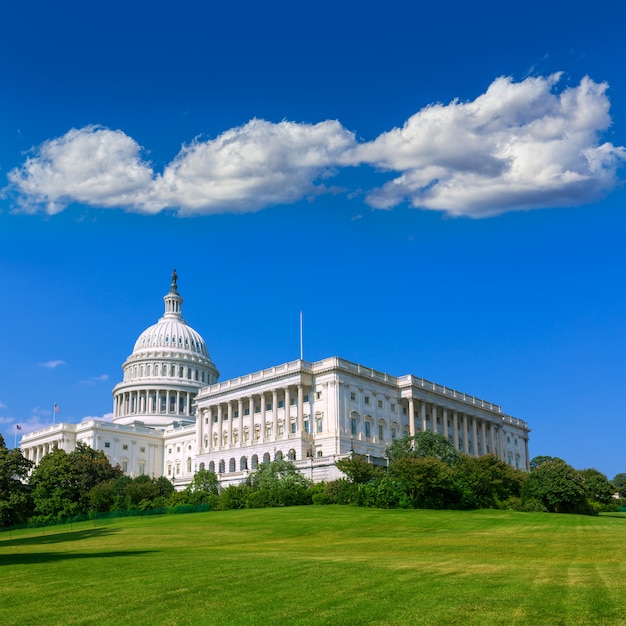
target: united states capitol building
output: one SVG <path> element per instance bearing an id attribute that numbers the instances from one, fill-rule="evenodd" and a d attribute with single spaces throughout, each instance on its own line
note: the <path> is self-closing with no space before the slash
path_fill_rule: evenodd
<path id="1" fill-rule="evenodd" d="M 262 462 L 281 459 L 291 460 L 302 473 L 314 481 L 329 480 L 342 476 L 334 462 L 353 453 L 365 455 L 372 463 L 386 464 L 385 451 L 393 439 L 428 429 L 445 435 L 459 451 L 474 455 L 494 454 L 516 468 L 529 469 L 528 427 L 525 421 L 504 414 L 500 406 L 410 374 L 398 377 L 336 357 L 310 362 L 300 359 L 220 382 L 219 373 L 200 334 L 186 323 L 182 315 L 183 298 L 178 293 L 177 276 L 174 271 L 169 292 L 164 296 L 165 314 L 140 335 L 123 366 L 123 380 L 113 388 L 113 421 L 87 419 L 78 424 L 60 423 L 22 436 L 20 446 L 25 456 L 37 464 L 45 454 L 59 447 L 70 453 L 79 441 L 104 452 L 112 464 L 118 464 L 129 475 L 167 476 L 179 489 L 189 483 L 196 471 L 203 468 L 215 472 L 223 485 L 240 483 Z"/>

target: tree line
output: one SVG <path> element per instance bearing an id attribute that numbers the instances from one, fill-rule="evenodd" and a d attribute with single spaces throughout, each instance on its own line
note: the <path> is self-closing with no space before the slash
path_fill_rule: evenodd
<path id="1" fill-rule="evenodd" d="M 387 450 L 388 464 L 384 467 L 372 465 L 363 457 L 355 454 L 336 463 L 346 478 L 314 484 L 286 460 L 262 463 L 242 484 L 222 487 L 215 473 L 200 469 L 185 490 L 177 491 L 167 478 L 142 475 L 134 478 L 124 475 L 120 467 L 111 465 L 104 453 L 79 442 L 70 454 L 59 448 L 44 456 L 36 468 L 18 449 L 8 450 L 0 434 L 0 527 L 29 523 L 44 523 L 86 515 L 122 511 L 165 509 L 187 505 L 206 505 L 215 510 L 315 504 L 350 504 L 364 507 L 453 509 L 499 508 L 527 511 L 590 514 L 617 509 L 626 503 L 613 495 L 626 496 L 626 473 L 618 474 L 612 481 L 595 469 L 576 470 L 560 458 L 544 456 L 532 459 L 529 472 L 514 469 L 493 455 L 475 457 L 459 453 L 448 439 L 439 434 L 428 431 L 394 440 Z"/>

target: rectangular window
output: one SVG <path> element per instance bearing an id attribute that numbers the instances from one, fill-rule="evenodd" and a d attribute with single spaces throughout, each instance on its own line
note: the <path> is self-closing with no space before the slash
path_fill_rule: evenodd
<path id="1" fill-rule="evenodd" d="M 366 421 L 365 424 L 365 434 L 366 438 L 371 438 L 371 422 Z"/>
<path id="2" fill-rule="evenodd" d="M 170 463 L 168 466 L 168 475 L 171 476 L 172 474 L 172 466 Z"/>
<path id="3" fill-rule="evenodd" d="M 408 412 L 406 407 L 403 407 L 402 411 L 403 413 L 403 415 L 407 415 Z"/>
<path id="4" fill-rule="evenodd" d="M 366 396 L 364 399 L 364 403 L 367 405 L 371 404 L 370 403 L 370 398 Z"/>
<path id="5" fill-rule="evenodd" d="M 127 472 L 128 468 L 128 462 L 125 460 L 123 460 L 122 463 L 122 470 L 125 472 Z"/>
<path id="6" fill-rule="evenodd" d="M 260 405 L 256 405 L 254 408 L 255 413 L 260 413 Z"/>
<path id="7" fill-rule="evenodd" d="M 278 426 L 278 435 L 280 436 L 284 436 L 284 424 L 283 426 L 282 424 Z"/>
<path id="8" fill-rule="evenodd" d="M 378 400 L 378 408 L 381 409 L 383 408 L 383 402 L 382 400 Z"/>
<path id="9" fill-rule="evenodd" d="M 124 449 L 122 450 L 128 450 L 128 446 L 127 444 L 123 444 L 122 448 Z"/>
<path id="10" fill-rule="evenodd" d="M 141 453 L 145 453 L 145 447 L 140 447 L 140 451 Z"/>
<path id="11" fill-rule="evenodd" d="M 293 398 L 290 398 L 290 405 L 295 406 L 296 402 L 296 398 L 295 397 L 291 397 Z"/>
<path id="12" fill-rule="evenodd" d="M 213 422 L 216 423 L 218 422 L 218 418 L 217 414 L 213 416 Z"/>
<path id="13" fill-rule="evenodd" d="M 321 391 L 317 391 L 319 392 L 316 392 L 316 400 L 320 400 L 322 396 L 322 392 Z"/>
<path id="14" fill-rule="evenodd" d="M 356 393 L 351 391 L 350 396 L 351 401 L 356 401 Z"/>
<path id="15" fill-rule="evenodd" d="M 272 426 L 267 426 L 265 432 L 265 436 L 267 437 L 271 437 L 272 435 Z"/>
<path id="16" fill-rule="evenodd" d="M 351 435 L 356 435 L 357 433 L 357 422 L 356 418 L 351 418 Z"/>
<path id="17" fill-rule="evenodd" d="M 250 414 L 250 409 L 248 408 L 247 407 L 244 411 L 244 415 L 246 416 Z"/>
<path id="18" fill-rule="evenodd" d="M 309 426 L 309 420 L 305 420 L 304 423 L 304 429 L 305 433 L 310 433 Z"/>
<path id="19" fill-rule="evenodd" d="M 279 401 L 278 407 L 280 408 L 284 408 L 284 401 Z"/>
<path id="20" fill-rule="evenodd" d="M 140 463 L 139 466 L 139 473 L 142 475 L 146 474 L 145 473 L 145 465 L 144 463 Z"/>
<path id="21" fill-rule="evenodd" d="M 309 402 L 309 395 L 307 394 L 305 394 L 303 398 L 304 403 Z"/>
<path id="22" fill-rule="evenodd" d="M 378 437 L 380 441 L 383 441 L 384 439 L 384 427 L 381 423 L 378 428 Z"/>
<path id="23" fill-rule="evenodd" d="M 237 410 L 235 411 L 234 412 L 234 418 L 238 418 L 239 416 L 239 411 Z"/>
<path id="24" fill-rule="evenodd" d="M 397 429 L 394 427 L 391 432 L 392 432 L 392 439 L 395 439 L 397 436 Z"/>
<path id="25" fill-rule="evenodd" d="M 396 411 L 396 405 L 392 403 L 391 406 L 391 411 L 394 412 Z"/>
<path id="26" fill-rule="evenodd" d="M 104 447 L 106 448 L 110 448 L 110 442 L 105 442 Z"/>
<path id="27" fill-rule="evenodd" d="M 272 403 L 268 403 L 266 406 L 266 410 L 271 411 L 272 409 Z"/>
<path id="28" fill-rule="evenodd" d="M 316 423 L 317 427 L 317 431 L 318 433 L 322 433 L 323 431 L 323 418 L 317 418 Z"/>
<path id="29" fill-rule="evenodd" d="M 291 433 L 294 434 L 296 433 L 296 426 L 297 428 L 296 422 L 291 422 Z"/>

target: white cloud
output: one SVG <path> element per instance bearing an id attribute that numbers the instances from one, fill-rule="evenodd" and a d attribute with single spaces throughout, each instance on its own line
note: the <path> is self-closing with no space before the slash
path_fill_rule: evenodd
<path id="1" fill-rule="evenodd" d="M 103 374 L 98 376 L 94 376 L 88 379 L 84 380 L 81 381 L 81 384 L 88 385 L 94 385 L 99 382 L 103 382 L 108 380 L 109 379 L 109 375 L 107 374 Z"/>
<path id="2" fill-rule="evenodd" d="M 152 168 L 140 159 L 141 148 L 136 142 L 121 131 L 114 131 L 98 126 L 88 126 L 81 129 L 72 129 L 61 137 L 44 142 L 22 166 L 9 172 L 8 177 L 13 186 L 20 191 L 22 209 L 31 213 L 43 206 L 49 215 L 63 210 L 70 202 L 77 202 L 105 207 L 132 207 L 135 194 L 150 185 L 152 177 Z"/>
<path id="3" fill-rule="evenodd" d="M 110 412 L 112 413 L 107 413 L 101 416 L 87 416 L 83 418 L 82 418 L 81 422 L 83 422 L 91 420 L 97 420 L 109 422 L 113 422 L 112 421 L 114 417 L 114 413 Z"/>
<path id="4" fill-rule="evenodd" d="M 43 362 L 38 364 L 39 366 L 51 369 L 54 369 L 58 367 L 66 364 L 65 361 L 61 360 L 50 360 L 52 361 Z"/>
<path id="5" fill-rule="evenodd" d="M 10 417 L 6 417 L 0 416 L 0 424 L 9 424 L 13 423 L 14 419 L 15 418 Z"/>
<path id="6" fill-rule="evenodd" d="M 406 200 L 415 207 L 445 211 L 453 215 L 488 216 L 512 210 L 577 205 L 592 201 L 616 185 L 616 168 L 626 159 L 625 148 L 599 142 L 598 135 L 610 126 L 609 103 L 606 93 L 607 85 L 584 78 L 578 86 L 554 93 L 560 74 L 547 77 L 528 78 L 518 84 L 509 78 L 497 78 L 484 94 L 469 103 L 454 101 L 447 105 L 436 104 L 423 109 L 411 117 L 403 126 L 382 134 L 374 141 L 358 146 L 353 152 L 354 160 L 391 171 L 399 171 L 401 175 L 370 193 L 366 200 L 374 208 L 390 208 Z"/>
<path id="7" fill-rule="evenodd" d="M 10 191 L 17 194 L 21 211 L 57 213 L 73 202 L 108 208 L 117 207 L 136 212 L 155 213 L 172 208 L 180 217 L 214 213 L 255 211 L 276 204 L 287 204 L 331 190 L 323 184 L 342 167 L 366 164 L 398 175 L 366 196 L 366 202 L 376 208 L 388 209 L 406 201 L 416 207 L 475 217 L 492 215 L 511 210 L 574 205 L 594 200 L 616 185 L 616 171 L 626 158 L 626 149 L 599 140 L 600 134 L 611 125 L 607 85 L 584 78 L 579 85 L 559 90 L 560 73 L 545 77 L 531 77 L 517 83 L 506 77 L 496 79 L 483 94 L 472 101 L 430 105 L 417 112 L 401 127 L 383 133 L 373 141 L 357 144 L 354 134 L 332 119 L 315 124 L 253 120 L 209 140 L 195 140 L 181 151 L 159 174 L 142 157 L 142 147 L 123 132 L 94 125 L 72 130 L 59 138 L 43 142 L 21 166 L 9 172 Z M 348 191 L 348 198 L 361 190 Z"/>
<path id="8" fill-rule="evenodd" d="M 2 409 L 9 408 L 4 403 L 0 402 L 0 409 Z"/>
<path id="9" fill-rule="evenodd" d="M 332 169 L 346 149 L 355 145 L 354 135 L 333 120 L 311 125 L 284 121 L 277 124 L 255 119 L 240 127 L 228 130 L 214 140 L 195 141 L 181 151 L 160 175 L 155 176 L 150 166 L 140 159 L 141 147 L 123 132 L 95 126 L 72 130 L 62 137 L 48 141 L 34 151 L 21 168 L 12 170 L 8 175 L 13 188 L 19 192 L 22 209 L 29 212 L 42 208 L 49 214 L 59 212 L 72 202 L 104 207 L 120 207 L 140 212 L 156 213 L 166 209 L 176 209 L 181 216 L 215 213 L 255 211 L 271 205 L 295 202 L 310 194 L 323 193 L 325 188 L 315 182 L 332 174 Z"/>
<path id="10" fill-rule="evenodd" d="M 151 211 L 159 210 L 164 207 L 177 207 L 182 216 L 207 213 L 254 211 L 273 205 L 293 203 L 310 194 L 324 192 L 325 188 L 314 183 L 333 174 L 332 167 L 336 165 L 347 149 L 356 145 L 354 136 L 337 121 L 326 121 L 313 125 L 285 121 L 275 124 L 262 120 L 254 119 L 243 126 L 226 131 L 214 140 L 196 141 L 183 149 L 156 180 L 152 189 L 141 202 L 141 206 Z"/>

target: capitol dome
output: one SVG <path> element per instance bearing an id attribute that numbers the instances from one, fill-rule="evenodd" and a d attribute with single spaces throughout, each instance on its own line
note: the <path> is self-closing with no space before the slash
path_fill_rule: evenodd
<path id="1" fill-rule="evenodd" d="M 165 314 L 154 324 L 141 333 L 135 343 L 132 353 L 123 365 L 124 380 L 114 388 L 114 422 L 124 424 L 139 422 L 146 426 L 164 428 L 177 422 L 182 425 L 195 422 L 195 397 L 200 388 L 217 382 L 219 373 L 210 358 L 206 343 L 199 333 L 189 326 L 182 317 L 182 307 L 183 299 L 178 292 L 176 271 L 174 270 L 169 292 L 164 296 Z"/>

